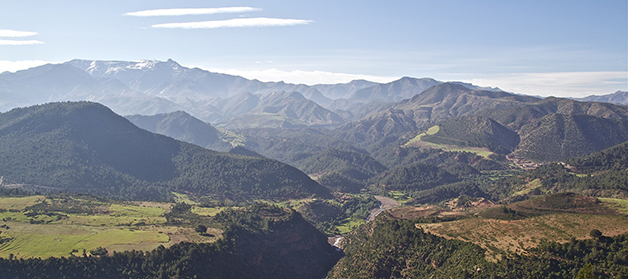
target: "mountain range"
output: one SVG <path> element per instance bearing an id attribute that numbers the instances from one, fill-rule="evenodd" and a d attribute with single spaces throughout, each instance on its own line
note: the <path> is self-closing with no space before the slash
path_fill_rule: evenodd
<path id="1" fill-rule="evenodd" d="M 108 255 L 104 245 L 87 254 L 83 246 L 68 246 L 69 258 L 23 259 L 11 254 L 0 262 L 17 277 L 64 277 L 71 273 L 79 277 L 152 277 L 289 278 L 407 278 L 489 278 L 607 278 L 628 272 L 626 223 L 628 190 L 628 109 L 625 92 L 575 99 L 533 97 L 465 83 L 406 77 L 384 84 L 358 80 L 347 83 L 310 85 L 260 81 L 184 67 L 173 61 L 102 61 L 76 60 L 0 75 L 0 127 L 1 248 L 4 255 L 25 250 L 19 243 L 41 236 L 38 231 L 50 227 L 55 245 L 76 237 L 74 221 L 86 220 L 91 236 L 99 228 L 136 235 L 149 230 L 171 241 L 152 251 L 129 251 Z M 331 268 L 342 253 L 329 245 L 328 241 L 345 250 L 344 258 Z M 95 222 L 105 216 L 127 220 L 122 222 Z M 146 214 L 161 219 L 153 225 L 140 218 Z M 56 195 L 26 197 L 30 190 Z M 64 225 L 71 229 L 56 235 Z M 124 200 L 115 203 L 102 197 Z M 74 255 L 82 248 L 84 257 Z M 125 215 L 133 209 L 138 215 Z"/>
<path id="2" fill-rule="evenodd" d="M 428 78 L 419 79 L 406 77 L 384 84 L 358 80 L 343 84 L 309 86 L 279 82 L 264 82 L 182 66 L 174 61 L 105 61 L 74 60 L 61 64 L 51 64 L 13 73 L 0 73 L 0 103 L 4 108 L 60 100 L 89 100 L 101 102 L 143 129 L 214 150 L 227 151 L 238 144 L 257 154 L 292 165 L 310 174 L 339 175 L 354 182 L 365 180 L 398 165 L 385 162 L 400 162 L 408 159 L 393 159 L 388 153 L 407 143 L 409 139 L 438 125 L 438 133 L 423 136 L 422 141 L 453 146 L 486 148 L 498 154 L 513 154 L 535 161 L 554 161 L 587 154 L 628 140 L 626 129 L 627 107 L 608 103 L 586 102 L 556 98 L 541 98 L 503 92 L 499 88 L 481 87 L 460 82 L 442 82 Z M 618 101 L 621 91 L 607 98 Z M 480 168 L 502 168 L 495 165 Z M 327 161 L 325 166 L 314 162 Z"/>
<path id="3" fill-rule="evenodd" d="M 13 73 L 7 72 L 0 74 L 0 111 L 6 111 L 12 108 L 57 101 L 77 101 L 86 100 L 102 103 L 120 115 L 149 115 L 179 111 L 184 111 L 204 121 L 232 128 L 306 126 L 337 126 L 363 116 L 379 103 L 395 102 L 410 97 L 440 82 L 429 78 L 417 79 L 406 77 L 387 84 L 358 80 L 343 84 L 320 84 L 316 85 L 292 84 L 281 82 L 263 82 L 226 74 L 214 73 L 197 68 L 184 67 L 172 60 L 162 61 L 151 60 L 131 61 L 95 61 L 78 59 L 59 64 L 49 64 Z M 292 98 L 285 103 L 275 101 L 277 94 L 290 94 Z M 249 124 L 247 120 L 263 115 L 267 122 Z M 477 89 L 474 85 L 459 83 L 468 87 Z"/>

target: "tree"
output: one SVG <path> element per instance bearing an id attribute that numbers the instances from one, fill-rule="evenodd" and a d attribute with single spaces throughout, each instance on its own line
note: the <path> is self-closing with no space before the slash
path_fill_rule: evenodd
<path id="1" fill-rule="evenodd" d="M 576 279 L 590 279 L 594 278 L 591 264 L 587 264 L 587 265 L 580 269 L 580 270 L 577 275 Z M 598 231 L 599 233 L 599 230 L 595 230 L 593 231 Z"/>
<path id="2" fill-rule="evenodd" d="M 108 254 L 108 253 L 107 249 L 101 247 L 97 247 L 96 249 L 90 251 L 90 255 L 91 254 L 95 256 L 104 256 Z"/>
<path id="3" fill-rule="evenodd" d="M 198 225 L 195 230 L 197 232 L 203 234 L 207 232 L 207 227 L 203 225 Z"/>
<path id="4" fill-rule="evenodd" d="M 597 239 L 601 238 L 603 236 L 602 232 L 597 229 L 595 229 L 590 232 L 590 236 Z"/>

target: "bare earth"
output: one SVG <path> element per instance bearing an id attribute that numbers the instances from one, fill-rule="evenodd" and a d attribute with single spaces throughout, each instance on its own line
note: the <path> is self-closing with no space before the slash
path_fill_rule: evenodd
<path id="1" fill-rule="evenodd" d="M 367 218 L 367 222 L 369 222 L 373 220 L 382 212 L 399 206 L 399 203 L 395 200 L 387 197 L 379 196 L 374 196 L 380 203 L 380 207 L 376 209 L 371 210 L 370 214 Z"/>

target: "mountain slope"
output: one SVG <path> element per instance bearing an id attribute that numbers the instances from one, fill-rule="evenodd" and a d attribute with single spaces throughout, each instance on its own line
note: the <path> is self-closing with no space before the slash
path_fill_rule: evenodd
<path id="1" fill-rule="evenodd" d="M 78 103 L 55 103 L 13 110 L 0 115 L 0 172 L 6 181 L 37 185 L 127 199 L 166 199 L 172 191 L 183 191 L 200 195 L 209 195 L 218 198 L 274 197 L 280 198 L 309 196 L 313 194 L 326 195 L 326 190 L 297 169 L 273 160 L 214 152 L 140 129 L 127 120 L 100 104 L 82 102 Z"/>
<path id="2" fill-rule="evenodd" d="M 519 135 L 513 131 L 503 126 L 497 122 L 489 118 L 478 116 L 463 116 L 445 120 L 438 125 L 438 132 L 431 134 L 424 134 L 420 140 L 440 144 L 451 144 L 459 146 L 485 147 L 494 152 L 506 154 L 511 152 L 519 143 Z"/>
<path id="3" fill-rule="evenodd" d="M 225 151 L 231 148 L 230 144 L 221 140 L 220 136 L 222 133 L 210 124 L 202 121 L 182 111 L 178 111 L 172 113 L 152 115 L 153 116 L 135 115 L 125 117 L 135 125 L 151 132 L 168 136 L 172 138 L 197 145 L 209 149 Z"/>
<path id="4" fill-rule="evenodd" d="M 319 84 L 312 86 L 315 88 L 325 96 L 332 99 L 341 99 L 339 98 L 347 99 L 351 97 L 356 91 L 377 85 L 379 84 L 377 83 L 364 80 L 354 80 L 350 82 L 342 84 Z"/>
<path id="5" fill-rule="evenodd" d="M 256 128 L 268 128 L 283 127 L 288 128 L 298 126 L 302 127 L 309 126 L 336 126 L 341 124 L 345 121 L 340 116 L 322 107 L 316 103 L 307 99 L 301 94 L 297 92 L 273 92 L 269 94 L 261 96 L 256 106 L 248 113 L 229 119 L 223 126 L 229 129 Z"/>
<path id="6" fill-rule="evenodd" d="M 527 124 L 535 121 L 550 114 L 557 113 L 567 115 L 588 115 L 601 118 L 614 119 L 624 119 L 628 118 L 628 107 L 606 103 L 590 102 L 581 102 L 573 100 L 553 97 L 549 97 L 533 103 L 517 107 L 502 109 L 487 110 L 479 113 L 479 115 L 485 116 L 495 120 L 501 124 L 513 130 L 517 131 Z"/>
<path id="7" fill-rule="evenodd" d="M 628 119 L 609 119 L 586 115 L 568 115 L 555 113 L 548 115 L 534 122 L 523 126 L 519 133 L 521 136 L 521 142 L 515 151 L 515 153 L 523 157 L 540 161 L 553 161 L 585 155 L 628 141 Z"/>
<path id="8" fill-rule="evenodd" d="M 419 79 L 407 77 L 402 77 L 404 78 L 385 84 L 380 84 L 358 90 L 350 97 L 350 100 L 363 102 L 376 101 L 381 101 L 394 102 L 409 98 L 422 92 L 430 87 L 442 83 L 430 78 L 423 78 Z"/>
<path id="9" fill-rule="evenodd" d="M 514 176 L 493 181 L 487 181 L 486 185 L 482 186 L 484 191 L 494 200 L 522 200 L 535 195 L 541 195 L 545 193 L 574 192 L 590 196 L 627 199 L 628 195 L 628 172 L 626 172 L 626 166 L 628 162 L 628 141 L 624 143 L 584 156 L 568 159 L 561 163 L 549 163 Z"/>
<path id="10" fill-rule="evenodd" d="M 345 124 L 335 129 L 334 134 L 337 138 L 364 145 L 372 144 L 386 137 L 397 137 L 401 134 L 431 127 L 441 121 L 453 117 L 473 114 L 484 110 L 515 107 L 538 101 L 538 99 L 533 97 L 516 95 L 500 91 L 490 91 L 472 90 L 462 85 L 450 83 L 443 83 L 429 88 L 421 93 L 409 99 L 402 100 L 386 110 L 373 112 L 364 119 Z"/>
<path id="11" fill-rule="evenodd" d="M 341 174 L 356 180 L 365 180 L 386 170 L 387 168 L 368 155 L 352 151 L 340 150 L 331 148 L 327 150 L 309 157 L 297 163 L 304 172 L 312 174 L 331 173 L 333 172 Z"/>

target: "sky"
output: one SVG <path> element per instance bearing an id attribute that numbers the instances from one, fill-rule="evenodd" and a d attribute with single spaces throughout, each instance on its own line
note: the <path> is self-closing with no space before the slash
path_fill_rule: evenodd
<path id="1" fill-rule="evenodd" d="M 112 1 L 23 0 L 19 1 L 0 0 L 0 71 L 15 71 L 48 63 L 60 63 L 74 59 L 103 60 L 175 60 L 182 65 L 267 81 L 280 81 L 309 84 L 349 82 L 354 79 L 365 79 L 377 82 L 388 82 L 407 76 L 418 78 L 428 77 L 443 81 L 463 81 L 482 86 L 498 87 L 506 91 L 530 95 L 572 97 L 607 94 L 620 90 L 628 92 L 628 0 L 582 1 L 441 0 L 377 1 L 373 0 L 317 1 L 273 1 L 269 0 L 239 1 L 138 0 Z"/>

